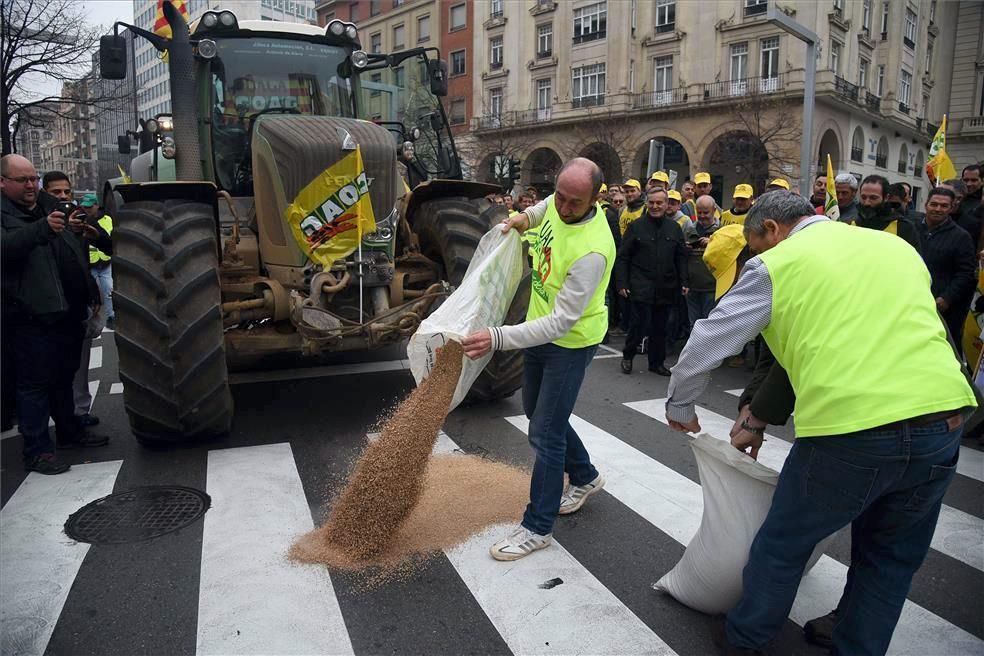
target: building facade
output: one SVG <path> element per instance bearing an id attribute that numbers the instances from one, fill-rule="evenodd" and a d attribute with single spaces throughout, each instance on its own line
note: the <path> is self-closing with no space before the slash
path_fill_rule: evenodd
<path id="1" fill-rule="evenodd" d="M 481 27 L 475 30 L 472 138 L 488 146 L 473 163 L 479 177 L 492 177 L 497 152 L 515 151 L 523 162 L 523 184 L 548 186 L 561 162 L 581 154 L 600 163 L 609 181 L 646 175 L 651 138 L 664 145 L 664 165 L 684 181 L 699 169 L 711 171 L 718 200 L 728 206 L 733 185 L 749 181 L 760 192 L 769 177 L 783 176 L 795 185 L 830 154 L 835 169 L 861 176 L 876 173 L 926 189 L 924 165 L 933 134 L 949 103 L 958 15 L 981 3 L 926 0 L 716 0 L 576 0 L 572 2 L 476 0 L 472 8 Z M 806 47 L 766 18 L 772 6 L 816 33 L 819 39 L 813 131 L 809 136 L 815 156 L 810 171 L 799 171 Z M 980 29 L 966 27 L 968 39 Z"/>
<path id="2" fill-rule="evenodd" d="M 53 123 L 52 139 L 42 146 L 42 167 L 45 171 L 58 170 L 69 176 L 75 191 L 95 191 L 99 185 L 96 119 L 98 108 L 96 102 L 98 81 L 91 71 L 80 80 L 63 84 L 56 116 Z"/>
<path id="3" fill-rule="evenodd" d="M 48 169 L 44 167 L 46 147 L 54 137 L 55 129 L 57 104 L 48 102 L 39 105 L 19 114 L 14 141 L 14 151 L 32 161 L 37 169 L 42 173 Z"/>
<path id="4" fill-rule="evenodd" d="M 952 82 L 950 88 L 948 124 L 948 150 L 958 170 L 967 164 L 984 162 L 984 2 L 961 1 L 955 31 L 952 64 Z"/>

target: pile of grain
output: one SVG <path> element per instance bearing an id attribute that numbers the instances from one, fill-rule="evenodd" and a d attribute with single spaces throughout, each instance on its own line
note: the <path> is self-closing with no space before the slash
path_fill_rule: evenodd
<path id="1" fill-rule="evenodd" d="M 333 504 L 326 524 L 299 539 L 288 554 L 295 561 L 324 564 L 344 570 L 378 569 L 393 570 L 429 554 L 454 546 L 493 524 L 504 522 L 516 523 L 520 519 L 528 497 L 528 472 L 473 456 L 458 455 L 429 457 L 446 415 L 461 372 L 462 347 L 452 341 L 439 352 L 432 374 L 399 405 L 383 425 L 380 437 L 366 447 L 346 485 Z"/>

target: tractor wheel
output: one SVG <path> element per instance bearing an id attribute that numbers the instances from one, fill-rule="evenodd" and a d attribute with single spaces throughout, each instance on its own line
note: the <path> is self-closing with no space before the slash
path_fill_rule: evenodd
<path id="1" fill-rule="evenodd" d="M 456 286 L 460 284 L 482 236 L 505 216 L 505 211 L 498 207 L 479 213 L 476 203 L 463 198 L 427 200 L 418 210 L 412 226 L 419 239 L 422 252 L 442 265 L 449 283 Z M 523 363 L 521 351 L 501 351 L 496 352 L 467 395 L 465 403 L 488 401 L 509 396 L 522 386 Z M 525 318 L 530 292 L 528 273 L 521 281 L 506 317 L 506 324 L 521 323 Z"/>
<path id="2" fill-rule="evenodd" d="M 221 435 L 229 432 L 233 411 L 225 356 L 214 215 L 210 205 L 182 200 L 171 200 L 163 202 L 138 201 L 121 206 L 113 236 L 115 336 L 119 357 L 120 378 L 124 386 L 124 405 L 137 440 L 146 446 L 171 444 Z"/>

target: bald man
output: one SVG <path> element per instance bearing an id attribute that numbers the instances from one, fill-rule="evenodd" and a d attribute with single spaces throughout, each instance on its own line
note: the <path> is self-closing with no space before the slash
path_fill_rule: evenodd
<path id="1" fill-rule="evenodd" d="M 3 331 L 14 359 L 16 398 L 19 430 L 23 437 L 23 456 L 26 470 L 48 475 L 66 472 L 70 466 L 58 461 L 48 430 L 49 417 L 54 419 L 58 449 L 100 446 L 108 442 L 107 438 L 87 435 L 74 414 L 72 381 L 79 366 L 87 307 L 98 302 L 98 290 L 88 272 L 87 248 L 82 239 L 83 222 L 57 210 L 55 198 L 39 189 L 39 178 L 33 163 L 20 155 L 8 155 L 0 159 L 0 182 L 2 186 L 1 241 Z"/>
<path id="2" fill-rule="evenodd" d="M 552 543 L 552 529 L 558 514 L 570 514 L 580 509 L 589 496 L 601 489 L 605 482 L 591 462 L 589 454 L 569 421 L 586 370 L 606 333 L 608 322 L 605 295 L 615 258 L 615 244 L 605 215 L 597 201 L 603 174 L 592 161 L 577 157 L 562 168 L 556 180 L 555 194 L 504 222 L 502 231 L 540 228 L 530 250 L 533 258 L 532 291 L 526 322 L 518 325 L 486 328 L 466 337 L 462 344 L 468 357 L 479 358 L 493 350 L 524 349 L 523 407 L 529 421 L 529 440 L 536 457 L 531 479 L 530 499 L 520 527 L 490 549 L 494 559 L 505 561 L 517 560 Z M 569 476 L 569 484 L 564 487 L 564 473 Z"/>

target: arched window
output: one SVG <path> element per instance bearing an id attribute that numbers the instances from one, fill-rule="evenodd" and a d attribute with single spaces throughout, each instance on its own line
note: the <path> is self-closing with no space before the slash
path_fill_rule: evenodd
<path id="1" fill-rule="evenodd" d="M 925 155 L 921 149 L 917 151 L 914 162 L 914 171 L 913 173 L 916 178 L 921 178 L 922 176 L 925 165 Z"/>
<path id="2" fill-rule="evenodd" d="M 864 146 L 865 144 L 863 128 L 859 125 L 853 133 L 851 149 L 851 160 L 855 162 L 863 162 L 864 154 Z"/>
<path id="3" fill-rule="evenodd" d="M 902 144 L 900 149 L 897 169 L 898 173 L 905 174 L 907 170 L 908 166 L 908 152 L 906 144 Z"/>
<path id="4" fill-rule="evenodd" d="M 887 138 L 883 136 L 879 141 L 876 152 L 876 166 L 883 168 L 887 168 L 888 152 L 889 147 Z"/>

